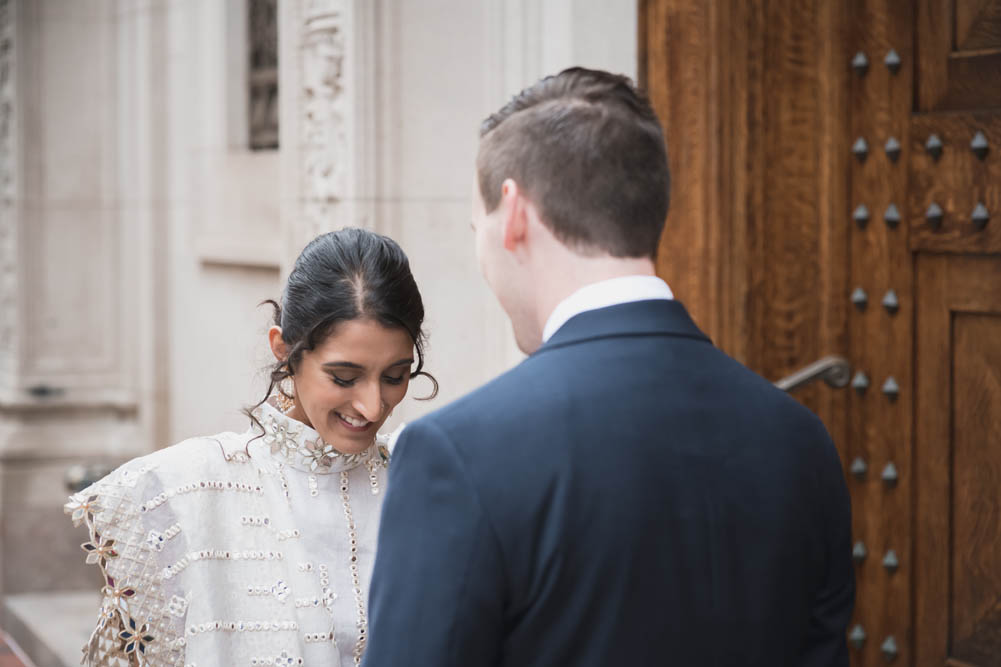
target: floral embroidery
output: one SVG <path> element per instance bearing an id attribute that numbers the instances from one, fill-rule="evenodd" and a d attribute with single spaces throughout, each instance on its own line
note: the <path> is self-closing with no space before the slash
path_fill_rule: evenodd
<path id="1" fill-rule="evenodd" d="M 155 466 L 138 460 L 86 491 L 70 497 L 65 508 L 75 525 L 86 524 L 89 539 L 81 546 L 89 563 L 99 565 L 104 579 L 103 600 L 97 625 L 84 650 L 84 664 L 93 667 L 97 665 L 184 665 L 189 642 L 183 636 L 222 631 L 294 632 L 299 642 L 330 642 L 334 651 L 338 650 L 333 632 L 301 633 L 297 621 L 253 620 L 194 623 L 192 593 L 166 581 L 198 561 L 215 560 L 282 561 L 286 555 L 277 550 L 226 551 L 227 542 L 189 545 L 189 540 L 175 538 L 182 532 L 178 523 L 166 528 L 157 521 L 172 515 L 168 512 L 154 512 L 183 494 L 221 495 L 236 502 L 238 493 L 252 499 L 244 511 L 235 511 L 235 522 L 269 534 L 279 543 L 302 535 L 276 516 L 268 517 L 254 495 L 263 496 L 272 483 L 282 482 L 281 489 L 273 489 L 289 498 L 288 482 L 309 483 L 319 496 L 336 487 L 337 478 L 318 479 L 321 474 L 338 472 L 349 526 L 349 540 L 354 546 L 357 540 L 346 492 L 346 471 L 362 465 L 360 481 L 368 474 L 372 492 L 381 491 L 376 473 L 385 463 L 382 438 L 359 454 L 343 454 L 324 441 L 315 431 L 266 407 L 258 416 L 266 434 L 254 444 L 254 432 L 238 444 L 250 453 L 226 458 L 235 462 L 249 456 L 256 464 L 262 456 L 268 461 L 241 474 L 222 473 L 214 479 L 179 479 L 169 474 L 145 486 L 142 477 Z M 320 585 L 305 598 L 297 598 L 298 589 L 277 574 L 264 579 L 250 594 L 263 596 L 245 601 L 251 604 L 285 605 L 285 614 L 297 614 L 299 606 L 327 610 L 318 614 L 332 617 L 336 604 L 347 605 L 349 596 L 343 591 L 341 603 L 331 587 L 327 566 L 319 563 Z M 295 652 L 297 644 L 281 641 L 260 652 L 269 658 L 258 657 L 259 664 L 304 664 Z M 359 610 L 353 652 L 356 666 L 366 645 L 367 617 Z M 364 604 L 355 552 L 348 566 L 355 599 L 351 606 Z M 313 564 L 297 561 L 309 552 L 287 553 L 302 571 L 315 572 Z M 292 468 L 303 474 L 285 480 L 285 467 Z M 171 559 L 161 563 L 165 551 Z M 214 467 L 205 467 L 206 478 Z M 133 493 L 127 487 L 141 487 Z M 248 528 L 236 528 L 246 535 Z"/>
<path id="2" fill-rule="evenodd" d="M 142 509 L 130 490 L 144 474 L 156 467 L 156 463 L 146 463 L 104 479 L 95 485 L 95 491 L 72 496 L 64 509 L 73 519 L 75 524 L 83 523 L 87 526 L 89 540 L 80 546 L 87 554 L 86 563 L 98 565 L 105 583 L 101 590 L 103 600 L 95 627 L 83 649 L 83 664 L 93 667 L 99 665 L 183 665 L 184 647 L 170 639 L 174 630 L 158 585 L 158 576 L 152 570 L 135 567 L 157 550 L 156 546 L 178 534 L 181 528 L 175 524 L 162 533 L 145 531 L 140 518 Z M 149 650 L 155 636 L 167 637 L 157 642 L 157 650 Z"/>
<path id="3" fill-rule="evenodd" d="M 81 548 L 88 553 L 86 560 L 86 564 L 92 564 L 99 563 L 102 568 L 105 568 L 107 564 L 107 559 L 119 557 L 114 547 L 115 540 L 109 539 L 102 541 L 100 536 L 95 532 L 91 541 L 81 545 Z"/>
<path id="4" fill-rule="evenodd" d="M 136 594 L 136 590 L 128 586 L 117 587 L 114 578 L 109 575 L 106 577 L 107 585 L 102 589 L 102 593 L 115 605 L 127 609 L 127 601 Z"/>
<path id="5" fill-rule="evenodd" d="M 154 530 L 150 530 L 146 538 L 147 545 L 155 551 L 162 551 L 165 541 L 166 541 L 164 535 Z"/>
<path id="6" fill-rule="evenodd" d="M 124 643 L 124 650 L 126 654 L 131 654 L 137 651 L 141 654 L 145 655 L 146 645 L 154 641 L 154 637 L 149 634 L 149 624 L 147 623 L 137 627 L 137 623 L 133 618 L 129 617 L 126 628 L 119 633 L 119 637 Z"/>
<path id="7" fill-rule="evenodd" d="M 101 508 L 99 504 L 97 495 L 90 495 L 74 494 L 64 506 L 64 511 L 71 514 L 71 518 L 74 526 L 79 526 L 82 521 L 87 520 L 88 522 L 93 521 L 94 515 L 100 512 Z"/>
<path id="8" fill-rule="evenodd" d="M 297 440 L 301 427 L 287 420 L 280 420 L 273 415 L 270 419 L 266 420 L 266 434 L 264 438 L 265 443 L 269 445 L 273 453 L 281 453 L 288 461 L 293 461 L 295 453 L 299 447 Z"/>
<path id="9" fill-rule="evenodd" d="M 293 665 L 302 664 L 302 660 L 289 655 L 287 650 L 283 650 L 279 656 L 273 660 L 273 665 Z"/>
<path id="10" fill-rule="evenodd" d="M 309 467 L 311 471 L 315 471 L 319 468 L 329 468 L 333 460 L 338 454 L 332 445 L 328 444 L 321 440 L 307 442 L 305 446 L 299 450 L 304 459 L 308 462 Z"/>
<path id="11" fill-rule="evenodd" d="M 264 428 L 263 442 L 277 458 L 279 477 L 283 476 L 282 466 L 286 464 L 306 472 L 323 473 L 338 472 L 352 468 L 374 458 L 382 457 L 374 440 L 372 446 L 359 453 L 347 454 L 341 452 L 325 441 L 312 429 L 280 413 L 270 404 L 266 403 L 255 410 L 254 414 Z M 282 478 L 284 491 L 286 481 Z"/>
<path id="12" fill-rule="evenodd" d="M 188 603 L 186 599 L 176 595 L 174 595 L 169 602 L 166 608 L 167 613 L 176 617 L 183 617 L 187 609 Z"/>
<path id="13" fill-rule="evenodd" d="M 290 589 L 287 583 L 282 580 L 278 580 L 271 588 L 271 594 L 280 601 L 284 602 L 290 593 Z"/>

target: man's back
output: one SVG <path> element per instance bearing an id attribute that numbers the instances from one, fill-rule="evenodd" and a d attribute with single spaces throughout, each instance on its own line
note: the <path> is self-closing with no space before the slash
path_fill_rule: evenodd
<path id="1" fill-rule="evenodd" d="M 848 500 L 836 452 L 819 421 L 799 405 L 711 346 L 675 301 L 643 301 L 579 314 L 523 364 L 477 391 L 406 429 L 394 459 L 380 538 L 380 556 L 398 565 L 391 572 L 378 566 L 372 589 L 373 634 L 401 640 L 370 645 L 367 665 L 782 665 L 847 665 L 843 632 L 851 611 L 853 590 Z"/>

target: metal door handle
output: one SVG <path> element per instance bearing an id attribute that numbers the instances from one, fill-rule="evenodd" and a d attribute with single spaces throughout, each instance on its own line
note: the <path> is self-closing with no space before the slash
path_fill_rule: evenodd
<path id="1" fill-rule="evenodd" d="M 828 385 L 834 388 L 842 388 L 848 385 L 850 380 L 851 370 L 850 364 L 845 358 L 831 354 L 774 383 L 775 386 L 787 392 L 791 392 L 820 379 L 824 380 Z"/>

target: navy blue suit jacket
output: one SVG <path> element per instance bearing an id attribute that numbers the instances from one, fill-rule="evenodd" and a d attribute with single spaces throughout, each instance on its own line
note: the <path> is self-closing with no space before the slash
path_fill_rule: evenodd
<path id="1" fill-rule="evenodd" d="M 824 427 L 810 411 L 714 347 L 676 301 L 640 301 L 578 314 L 525 362 L 467 396 L 413 423 L 404 430 L 391 461 L 370 600 L 370 630 L 365 667 L 594 666 L 632 665 L 814 667 L 848 664 L 845 633 L 854 601 L 849 502 L 839 457 Z"/>

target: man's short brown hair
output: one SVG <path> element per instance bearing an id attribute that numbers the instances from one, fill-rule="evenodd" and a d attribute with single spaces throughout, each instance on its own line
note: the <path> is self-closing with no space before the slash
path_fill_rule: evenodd
<path id="1" fill-rule="evenodd" d="M 668 208 L 669 176 L 663 131 L 649 103 L 626 76 L 573 67 L 530 86 L 482 123 L 477 168 L 480 192 L 489 213 L 499 205 L 503 180 L 511 177 L 538 208 L 542 220 L 562 243 L 582 254 L 606 253 L 616 257 L 655 257 Z"/>

